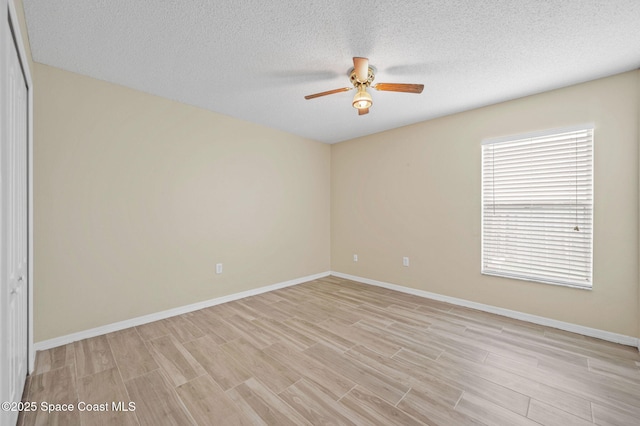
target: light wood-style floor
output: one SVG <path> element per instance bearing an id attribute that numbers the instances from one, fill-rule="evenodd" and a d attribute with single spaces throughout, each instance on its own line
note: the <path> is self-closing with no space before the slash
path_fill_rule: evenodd
<path id="1" fill-rule="evenodd" d="M 341 279 L 330 277 L 44 351 L 37 354 L 36 373 L 28 379 L 25 401 L 57 403 L 88 403 L 135 402 L 134 411 L 25 413 L 18 424 L 58 425 L 304 425 L 313 424 L 402 425 L 433 424 L 449 426 L 472 424 L 501 425 L 640 425 L 640 356 L 637 349 Z"/>

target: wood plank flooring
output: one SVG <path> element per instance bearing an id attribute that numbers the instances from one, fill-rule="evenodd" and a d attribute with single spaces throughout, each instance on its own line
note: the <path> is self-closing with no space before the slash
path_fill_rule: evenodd
<path id="1" fill-rule="evenodd" d="M 24 401 L 74 404 L 75 412 L 24 412 L 19 419 L 19 425 L 266 425 L 487 425 L 640 425 L 640 356 L 637 349 L 333 277 L 321 279 L 37 353 L 36 373 L 28 378 Z M 106 404 L 109 411 L 79 411 L 81 404 Z M 113 402 L 127 408 L 135 402 L 135 411 L 114 410 Z"/>

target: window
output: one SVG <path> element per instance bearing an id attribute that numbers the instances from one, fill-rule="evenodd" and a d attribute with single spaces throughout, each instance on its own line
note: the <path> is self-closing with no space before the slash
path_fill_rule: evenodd
<path id="1" fill-rule="evenodd" d="M 593 186 L 593 125 L 577 127 L 514 137 L 485 140 L 482 144 L 482 273 L 555 284 L 591 288 L 592 284 Z"/>

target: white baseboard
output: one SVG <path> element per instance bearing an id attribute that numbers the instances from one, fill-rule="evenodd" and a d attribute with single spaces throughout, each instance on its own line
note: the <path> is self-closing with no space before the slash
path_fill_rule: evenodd
<path id="1" fill-rule="evenodd" d="M 331 273 L 327 271 L 322 273 L 316 274 L 241 292 L 163 311 L 130 319 L 74 333 L 34 343 L 36 351 L 44 350 L 60 346 L 80 340 L 93 337 L 160 320 L 220 304 L 244 298 L 310 281 L 329 276 Z"/>
<path id="2" fill-rule="evenodd" d="M 452 297 L 375 280 L 333 271 L 332 270 L 331 275 L 338 277 L 414 295 L 422 297 L 495 314 L 528 322 L 597 338 L 604 340 L 629 346 L 637 346 L 640 352 L 640 339 L 633 337 L 588 327 L 521 312 L 502 308 Z"/>
<path id="3" fill-rule="evenodd" d="M 299 284 L 332 275 L 338 277 L 435 300 L 453 304 L 545 326 L 551 327 L 629 346 L 636 346 L 640 352 L 640 339 L 633 337 L 543 317 L 443 295 L 343 273 L 333 271 L 320 273 L 233 294 L 159 312 L 82 331 L 35 343 L 36 351 L 49 349 L 77 341 L 144 324 L 228 302 L 287 287 Z"/>

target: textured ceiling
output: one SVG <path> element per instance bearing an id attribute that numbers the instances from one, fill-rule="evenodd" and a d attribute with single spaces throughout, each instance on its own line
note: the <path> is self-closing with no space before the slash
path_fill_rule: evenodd
<path id="1" fill-rule="evenodd" d="M 34 61 L 130 87 L 323 142 L 333 143 L 448 114 L 640 68 L 640 0 L 498 0 L 494 1 L 460 0 L 309 1 L 291 0 L 259 1 L 255 0 L 23 0 Z M 421 95 L 372 91 L 374 104 L 369 115 L 359 116 L 351 104 L 353 91 L 305 101 L 304 95 L 349 86 L 347 74 L 354 56 L 365 56 L 377 69 L 376 82 L 421 83 L 426 87 Z"/>

